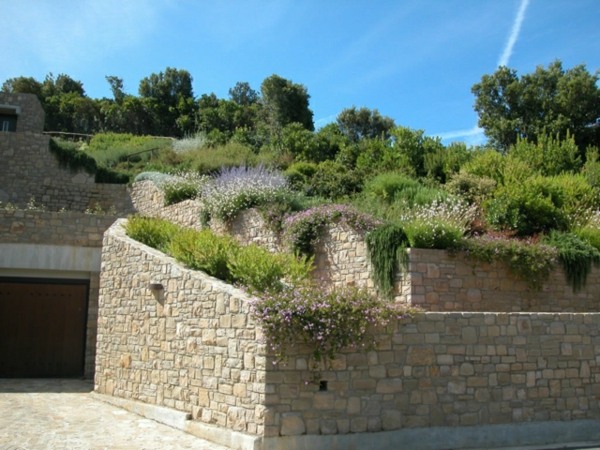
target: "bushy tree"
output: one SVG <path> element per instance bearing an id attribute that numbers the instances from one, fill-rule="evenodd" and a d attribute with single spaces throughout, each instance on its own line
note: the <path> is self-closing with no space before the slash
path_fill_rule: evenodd
<path id="1" fill-rule="evenodd" d="M 484 75 L 479 83 L 472 86 L 472 91 L 476 98 L 475 109 L 479 115 L 479 126 L 483 128 L 490 141 L 496 148 L 505 151 L 521 137 L 534 142 L 544 134 L 565 138 L 570 131 L 581 151 L 591 144 L 598 145 L 600 128 L 587 126 L 600 117 L 600 89 L 598 85 L 598 73 L 590 74 L 582 64 L 567 70 L 563 69 L 561 61 L 555 61 L 546 68 L 538 66 L 534 72 L 519 77 L 516 71 L 502 66 L 493 75 Z"/>
<path id="2" fill-rule="evenodd" d="M 141 98 L 147 100 L 150 105 L 153 114 L 154 134 L 169 136 L 181 136 L 194 131 L 194 120 L 196 105 L 194 98 L 192 84 L 192 77 L 188 71 L 167 67 L 165 71 L 153 74 L 141 80 L 139 87 L 139 94 Z"/>
<path id="3" fill-rule="evenodd" d="M 390 136 L 390 132 L 395 126 L 394 120 L 388 117 L 382 116 L 377 109 L 371 110 L 365 107 L 358 108 L 354 107 L 344 109 L 337 117 L 336 122 L 341 133 L 355 143 L 363 139 L 367 139 L 380 138 L 386 141 Z"/>

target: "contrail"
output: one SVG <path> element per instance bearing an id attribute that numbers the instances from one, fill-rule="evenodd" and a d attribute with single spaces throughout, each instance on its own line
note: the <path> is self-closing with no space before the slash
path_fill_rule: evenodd
<path id="1" fill-rule="evenodd" d="M 514 46 L 519 36 L 521 28 L 530 0 L 521 0 L 518 11 L 512 26 L 508 39 L 501 56 L 498 62 L 498 66 L 507 66 L 512 55 Z M 451 139 L 459 137 L 471 137 L 475 139 L 479 136 L 480 137 L 484 135 L 484 130 L 476 125 L 472 128 L 467 130 L 457 130 L 439 134 L 443 139 Z"/>
<path id="2" fill-rule="evenodd" d="M 521 0 L 520 5 L 507 42 L 504 49 L 502 54 L 498 62 L 498 66 L 507 66 L 511 56 L 512 56 L 513 49 L 519 35 L 522 23 L 525 17 L 525 13 L 529 3 L 529 0 Z"/>

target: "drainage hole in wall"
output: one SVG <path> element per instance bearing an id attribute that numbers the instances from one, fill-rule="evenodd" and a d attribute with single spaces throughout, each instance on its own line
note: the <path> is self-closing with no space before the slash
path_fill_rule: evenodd
<path id="1" fill-rule="evenodd" d="M 327 391 L 328 389 L 328 382 L 325 380 L 321 380 L 319 383 L 319 391 Z"/>

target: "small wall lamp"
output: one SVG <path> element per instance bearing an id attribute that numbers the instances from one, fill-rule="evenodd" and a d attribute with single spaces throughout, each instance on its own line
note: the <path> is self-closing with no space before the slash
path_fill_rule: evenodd
<path id="1" fill-rule="evenodd" d="M 158 292 L 164 290 L 164 288 L 163 284 L 159 283 L 149 283 L 148 285 L 148 289 L 154 292 Z"/>

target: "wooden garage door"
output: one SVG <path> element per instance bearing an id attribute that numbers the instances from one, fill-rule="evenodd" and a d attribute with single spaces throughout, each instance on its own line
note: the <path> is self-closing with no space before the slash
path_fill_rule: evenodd
<path id="1" fill-rule="evenodd" d="M 0 279 L 0 377 L 74 377 L 83 375 L 84 361 L 88 283 L 81 282 L 38 280 Z"/>

